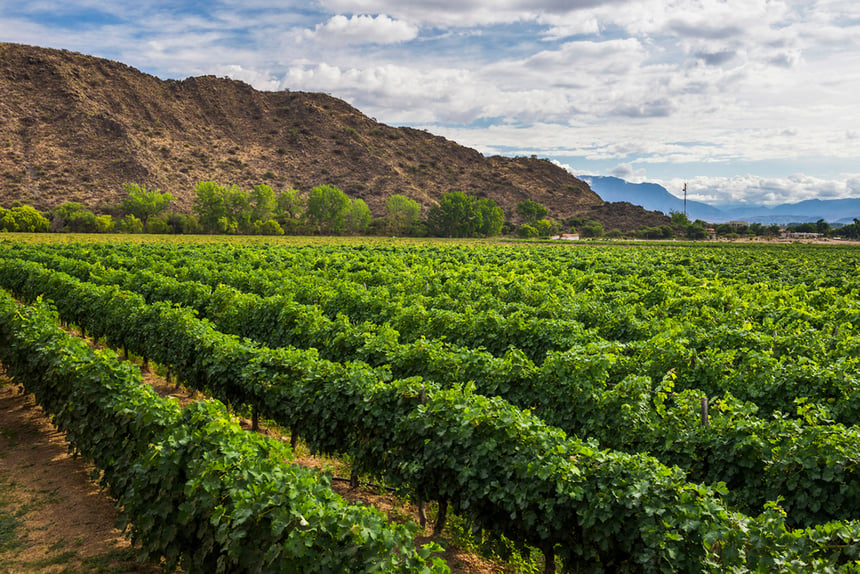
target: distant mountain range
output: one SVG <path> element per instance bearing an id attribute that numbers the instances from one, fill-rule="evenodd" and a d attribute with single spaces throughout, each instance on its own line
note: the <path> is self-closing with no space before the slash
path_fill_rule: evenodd
<path id="1" fill-rule="evenodd" d="M 713 223 L 721 223 L 731 221 L 746 221 L 750 223 L 779 224 L 814 222 L 822 219 L 830 223 L 853 223 L 854 218 L 860 218 L 860 197 L 849 199 L 823 200 L 814 199 L 790 204 L 783 204 L 770 207 L 762 205 L 747 205 L 739 207 L 719 208 L 705 203 L 688 200 L 686 204 L 686 214 L 691 221 L 698 219 Z M 581 176 L 605 202 L 629 202 L 643 207 L 648 210 L 660 211 L 667 214 L 671 212 L 684 212 L 684 201 L 668 192 L 664 187 L 653 183 L 631 183 L 617 177 L 589 176 Z"/>

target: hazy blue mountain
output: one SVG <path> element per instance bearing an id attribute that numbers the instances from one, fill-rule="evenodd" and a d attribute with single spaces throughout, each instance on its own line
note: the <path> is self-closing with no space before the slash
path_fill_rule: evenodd
<path id="1" fill-rule="evenodd" d="M 793 204 L 780 205 L 773 208 L 772 213 L 782 215 L 790 212 L 803 214 L 818 219 L 823 219 L 827 221 L 842 221 L 851 223 L 855 217 L 860 218 L 860 199 L 856 198 L 851 198 L 847 199 L 823 200 L 818 199 L 808 200 Z"/>
<path id="2" fill-rule="evenodd" d="M 760 205 L 729 206 L 720 208 L 700 202 L 687 200 L 686 212 L 690 220 L 701 219 L 708 222 L 717 223 L 736 220 L 766 224 L 781 224 L 812 222 L 822 219 L 831 223 L 853 223 L 854 218 L 860 218 L 860 198 L 824 200 L 815 199 L 769 207 Z M 682 198 L 677 197 L 658 184 L 646 183 L 635 184 L 616 177 L 590 176 L 581 176 L 604 201 L 612 202 L 625 201 L 641 206 L 649 210 L 661 211 L 665 213 L 684 211 L 684 202 Z"/>
<path id="3" fill-rule="evenodd" d="M 668 192 L 663 186 L 653 183 L 631 183 L 617 177 L 589 176 L 579 176 L 583 180 L 588 182 L 591 187 L 604 201 L 611 202 L 625 201 L 652 210 L 660 211 L 667 214 L 674 212 L 684 212 L 684 201 Z M 688 200 L 686 206 L 686 213 L 691 221 L 700 219 L 711 222 L 720 222 L 729 219 L 722 210 L 704 203 Z"/>
<path id="4" fill-rule="evenodd" d="M 770 207 L 762 206 L 752 206 L 736 207 L 723 210 L 731 220 L 742 220 L 767 224 L 781 224 L 813 222 L 822 219 L 830 223 L 853 223 L 854 218 L 860 218 L 860 199 L 854 198 L 847 199 L 823 200 L 816 199 L 788 204 L 782 204 Z"/>

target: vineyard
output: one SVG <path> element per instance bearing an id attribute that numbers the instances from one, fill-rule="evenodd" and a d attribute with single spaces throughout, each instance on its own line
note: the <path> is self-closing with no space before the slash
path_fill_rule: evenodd
<path id="1" fill-rule="evenodd" d="M 274 422 L 314 452 L 351 460 L 353 475 L 370 476 L 416 501 L 437 503 L 437 530 L 453 512 L 485 535 L 543 551 L 546 572 L 860 572 L 860 373 L 860 249 L 834 246 L 569 246 L 369 241 L 304 243 L 296 240 L 278 243 L 166 242 L 0 243 L 0 362 L 33 394 L 78 451 L 94 461 L 144 554 L 191 572 L 419 572 L 446 571 L 429 546 L 415 547 L 411 526 L 391 524 L 376 510 L 346 504 L 331 491 L 326 478 L 291 463 L 288 445 L 243 431 L 231 420 L 230 411 Z M 169 377 L 214 398 L 182 409 L 143 386 L 138 372 L 118 357 L 132 354 L 166 367 Z M 115 350 L 97 351 L 59 326 L 71 327 Z"/>

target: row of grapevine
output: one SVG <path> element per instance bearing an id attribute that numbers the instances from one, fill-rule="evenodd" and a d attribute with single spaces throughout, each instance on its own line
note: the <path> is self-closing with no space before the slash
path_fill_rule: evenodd
<path id="1" fill-rule="evenodd" d="M 797 530 L 786 529 L 784 515 L 772 508 L 755 520 L 726 510 L 709 489 L 685 482 L 684 472 L 666 467 L 651 457 L 596 450 L 589 444 L 572 438 L 498 399 L 475 396 L 466 389 L 445 389 L 416 380 L 382 381 L 383 374 L 360 364 L 338 364 L 319 359 L 314 351 L 272 350 L 219 333 L 187 311 L 162 303 L 146 305 L 139 296 L 113 288 L 80 283 L 59 272 L 23 280 L 25 293 L 50 292 L 63 316 L 117 346 L 126 346 L 170 366 L 184 381 L 209 390 L 231 402 L 255 404 L 267 416 L 297 430 L 316 451 L 350 453 L 360 470 L 375 473 L 427 500 L 444 500 L 478 525 L 561 556 L 568 568 L 585 571 L 670 569 L 680 571 L 723 570 L 733 567 L 764 567 L 789 559 L 814 571 L 828 563 L 845 564 L 854 559 L 860 526 L 852 522 Z"/>
<path id="2" fill-rule="evenodd" d="M 820 424 L 808 407 L 803 411 L 810 423 L 782 418 L 767 421 L 755 416 L 755 407 L 739 402 L 729 394 L 714 402 L 709 426 L 700 425 L 699 406 L 704 393 L 689 390 L 668 401 L 672 381 L 661 381 L 658 387 L 645 377 L 628 376 L 616 385 L 608 384 L 605 370 L 614 360 L 611 347 L 582 349 L 551 355 L 541 368 L 512 351 L 502 359 L 472 349 L 453 349 L 437 340 L 399 346 L 394 331 L 330 321 L 315 309 L 277 297 L 263 298 L 220 287 L 211 295 L 206 287 L 194 282 L 180 282 L 147 272 L 131 273 L 95 269 L 90 265 L 75 261 L 65 266 L 85 275 L 109 276 L 154 300 L 166 300 L 198 307 L 212 319 L 219 330 L 243 336 L 274 346 L 317 347 L 322 357 L 369 361 L 371 365 L 384 366 L 396 377 L 422 376 L 450 389 L 474 381 L 475 392 L 488 396 L 498 395 L 570 433 L 599 440 L 604 447 L 635 452 L 649 452 L 665 463 L 681 466 L 691 481 L 709 483 L 724 482 L 729 489 L 724 498 L 731 506 L 748 513 L 759 511 L 766 501 L 781 497 L 791 524 L 806 525 L 853 517 L 853 509 L 860 506 L 860 428 Z"/>
<path id="3" fill-rule="evenodd" d="M 800 286 L 812 292 L 832 286 L 845 293 L 858 290 L 858 279 L 850 272 L 860 261 L 855 250 L 836 248 L 791 248 L 781 247 L 640 249 L 618 248 L 514 248 L 403 246 L 337 246 L 287 249 L 263 245 L 251 248 L 226 245 L 210 246 L 90 246 L 75 255 L 113 267 L 144 266 L 172 276 L 233 285 L 241 290 L 267 295 L 283 292 L 295 293 L 299 301 L 320 303 L 328 311 L 325 300 L 335 299 L 343 283 L 354 284 L 383 295 L 373 310 L 405 300 L 419 302 L 427 308 L 461 309 L 494 309 L 507 316 L 514 309 L 530 309 L 543 318 L 564 318 L 576 307 L 578 293 L 597 290 L 617 303 L 644 299 L 650 304 L 664 300 L 676 288 L 690 287 L 692 292 L 705 292 L 722 285 L 742 285 L 758 289 L 765 284 L 768 289 Z M 352 317 L 359 322 L 373 317 Z M 306 281 L 311 271 L 314 281 Z M 339 306 L 333 312 L 345 312 Z"/>
<path id="4" fill-rule="evenodd" d="M 826 254 L 813 251 L 794 283 L 789 283 L 786 267 L 801 268 L 797 257 L 785 257 L 788 265 L 772 258 L 780 253 L 760 248 L 755 260 L 739 248 L 717 258 L 715 250 L 680 250 L 675 261 L 659 251 L 649 258 L 644 250 L 619 257 L 616 251 L 577 250 L 575 258 L 566 250 L 506 250 L 491 259 L 486 250 L 452 251 L 404 249 L 405 255 L 390 249 L 325 251 L 323 255 L 287 250 L 185 247 L 180 252 L 151 246 L 138 256 L 128 249 L 114 253 L 105 248 L 76 249 L 72 255 L 117 268 L 145 268 L 177 278 L 198 280 L 213 286 L 224 283 L 255 294 L 279 292 L 284 297 L 316 306 L 331 319 L 344 313 L 356 324 L 369 319 L 379 324 L 388 323 L 400 333 L 400 342 L 442 336 L 467 347 L 484 347 L 500 357 L 510 347 L 520 348 L 531 358 L 541 360 L 548 350 L 567 350 L 569 342 L 600 337 L 623 340 L 632 346 L 629 354 L 661 337 L 680 343 L 686 357 L 649 352 L 644 358 L 655 366 L 648 376 L 659 378 L 670 368 L 676 368 L 680 388 L 697 388 L 717 384 L 728 374 L 736 383 L 736 395 L 756 380 L 763 360 L 772 372 L 783 371 L 777 384 L 810 378 L 826 389 L 832 379 L 844 379 L 854 365 L 839 358 L 856 355 L 856 333 L 860 325 L 860 310 L 850 257 L 840 270 Z M 445 302 L 455 300 L 451 292 L 428 298 L 414 291 L 415 277 L 426 277 L 432 291 L 437 283 L 459 290 L 457 313 Z M 734 274 L 746 279 L 751 263 L 754 269 L 766 268 L 781 280 L 782 287 L 747 283 L 723 276 Z M 725 348 L 742 350 L 752 341 L 754 353 L 718 353 Z M 822 376 L 815 372 L 831 367 L 833 372 Z M 395 260 L 385 267 L 380 256 Z M 384 271 L 369 271 L 377 262 Z M 742 264 L 732 267 L 725 262 L 739 260 Z M 446 311 L 434 319 L 435 308 Z M 533 261 L 539 255 L 543 270 Z M 501 282 L 506 288 L 490 289 Z M 765 393 L 778 398 L 785 393 Z M 487 262 L 499 264 L 487 270 Z M 459 273 L 450 267 L 460 263 Z M 795 366 L 794 357 L 805 360 Z"/>
<path id="5" fill-rule="evenodd" d="M 387 293 L 382 294 L 359 283 L 341 282 L 336 289 L 329 287 L 326 282 L 300 275 L 291 270 L 293 285 L 288 294 L 277 295 L 277 299 L 316 309 L 316 314 L 321 314 L 330 320 L 344 314 L 356 322 L 369 321 L 385 322 L 400 333 L 401 342 L 411 342 L 426 338 L 444 338 L 452 344 L 469 347 L 481 346 L 499 357 L 511 346 L 517 347 L 531 359 L 541 361 L 548 351 L 565 349 L 576 343 L 593 338 L 595 333 L 585 329 L 579 321 L 562 318 L 549 319 L 518 310 L 505 315 L 496 309 L 475 310 L 470 308 L 457 310 L 434 307 L 429 308 L 415 302 L 405 305 L 393 305 Z M 254 269 L 240 271 L 234 268 L 226 278 L 222 273 L 214 273 L 199 264 L 182 269 L 183 273 L 200 278 L 202 283 L 215 287 L 225 283 L 242 285 L 259 279 L 260 270 Z M 51 264 L 51 254 L 34 252 L 24 253 L 12 251 L 9 256 L 19 256 Z M 147 269 L 145 257 L 135 262 L 128 260 L 126 264 L 113 260 L 120 268 Z M 160 266 L 154 263 L 151 270 L 161 273 Z M 240 276 L 254 277 L 244 281 Z"/>
<path id="6" fill-rule="evenodd" d="M 758 300 L 751 296 L 754 286 L 744 291 L 719 289 L 691 295 L 671 282 L 661 287 L 662 291 L 677 290 L 676 296 L 652 310 L 653 337 L 625 343 L 601 344 L 602 340 L 589 331 L 558 334 L 556 339 L 566 350 L 572 346 L 601 349 L 612 349 L 609 359 L 599 350 L 595 362 L 611 362 L 607 375 L 614 384 L 631 375 L 645 375 L 658 382 L 670 370 L 675 373 L 678 389 L 698 389 L 712 396 L 730 392 L 740 399 L 755 402 L 763 414 L 795 412 L 795 399 L 807 397 L 830 406 L 830 418 L 851 425 L 858 415 L 855 397 L 860 381 L 855 373 L 860 362 L 860 339 L 854 336 L 860 327 L 860 312 L 850 296 L 839 296 L 830 288 L 815 293 L 796 288 L 778 291 Z M 347 321 L 330 319 L 319 308 L 294 302 L 291 295 L 262 298 L 246 297 L 244 312 L 263 318 L 259 321 L 248 320 L 249 332 L 235 331 L 256 338 L 262 327 L 270 327 L 263 341 L 270 345 L 316 346 L 337 356 L 344 351 L 338 345 L 356 345 L 376 339 L 384 346 L 412 341 L 422 348 L 428 343 L 412 334 L 405 337 L 401 329 L 421 324 L 422 311 L 407 310 L 395 321 L 380 328 L 360 324 L 351 329 Z M 150 276 L 132 278 L 99 266 L 56 263 L 56 257 L 29 253 L 31 257 L 70 272 L 83 279 L 116 282 L 146 293 L 148 297 L 169 298 L 213 316 L 213 288 L 186 281 L 170 286 L 163 281 L 154 287 L 162 292 L 147 292 L 147 285 L 159 282 Z M 498 336 L 504 325 L 514 325 L 516 317 L 483 331 L 473 321 L 470 333 L 484 332 L 480 339 L 498 350 L 510 348 L 514 340 L 547 351 L 544 334 L 558 326 L 548 321 L 540 334 L 528 328 L 510 330 L 515 336 Z M 235 292 L 222 286 L 214 294 L 227 308 L 238 300 Z M 742 308 L 744 313 L 714 313 L 719 305 Z M 308 329 L 324 333 L 324 344 L 308 335 Z M 277 317 L 295 322 L 295 328 L 278 324 Z M 453 353 L 474 356 L 474 352 L 450 348 Z M 465 363 L 485 362 L 485 358 L 469 358 Z M 497 364 L 482 373 L 499 372 Z M 501 381 L 501 386 L 516 386 L 513 381 Z M 804 305 L 804 300 L 815 298 L 815 305 Z M 582 313 L 591 312 L 594 306 L 586 306 Z M 430 378 L 445 376 L 445 369 Z M 469 332 L 462 322 L 453 323 Z M 530 368 L 520 370 L 528 377 Z"/>
<path id="7" fill-rule="evenodd" d="M 118 359 L 112 351 L 96 351 L 58 328 L 56 315 L 44 304 L 21 308 L 6 292 L 0 292 L 0 360 L 8 373 L 34 395 L 76 451 L 91 459 L 102 474 L 102 481 L 122 509 L 122 522 L 130 526 L 132 540 L 139 543 L 143 556 L 156 560 L 163 558 L 166 568 L 181 566 L 184 572 L 315 572 L 352 571 L 375 572 L 448 572 L 440 560 L 428 558 L 433 547 L 415 549 L 413 529 L 389 524 L 380 512 L 347 504 L 331 490 L 323 476 L 287 462 L 293 455 L 282 443 L 243 431 L 218 401 L 198 401 L 181 410 L 175 401 L 163 399 L 142 382 L 139 371 Z"/>

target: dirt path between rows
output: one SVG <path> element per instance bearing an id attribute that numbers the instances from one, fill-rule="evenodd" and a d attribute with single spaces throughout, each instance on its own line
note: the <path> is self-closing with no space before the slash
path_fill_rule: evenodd
<path id="1" fill-rule="evenodd" d="M 32 396 L 20 392 L 19 387 L 0 371 L 0 574 L 57 573 L 136 573 L 153 574 L 162 571 L 156 564 L 139 564 L 130 544 L 114 526 L 117 515 L 113 500 L 90 479 L 91 465 L 69 454 L 64 435 L 52 426 Z M 369 488 L 351 489 L 348 484 L 335 482 L 332 487 L 347 500 L 375 505 L 395 521 L 414 515 L 415 509 L 392 495 Z M 507 572 L 506 568 L 452 547 L 446 539 L 434 539 L 448 549 L 442 557 L 455 574 L 489 574 Z M 174 396 L 182 403 L 197 400 L 199 396 L 150 373 L 145 373 L 143 378 L 163 396 Z M 318 468 L 331 467 L 331 462 L 313 456 L 298 454 L 296 463 Z M 433 539 L 429 527 L 418 543 Z M 263 428 L 262 432 L 273 435 L 273 431 Z M 247 429 L 251 421 L 241 421 Z"/>
<path id="2" fill-rule="evenodd" d="M 68 454 L 68 446 L 63 434 L 54 429 L 30 395 L 20 394 L 18 386 L 0 373 L 0 574 L 30 573 L 102 572 L 155 573 L 161 570 L 153 564 L 138 564 L 128 542 L 114 525 L 117 514 L 113 501 L 90 479 L 91 466 Z"/>

